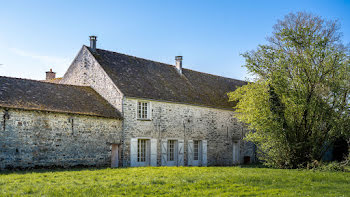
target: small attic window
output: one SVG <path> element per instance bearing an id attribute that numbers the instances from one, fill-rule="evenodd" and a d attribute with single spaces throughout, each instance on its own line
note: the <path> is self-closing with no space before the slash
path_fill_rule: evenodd
<path id="1" fill-rule="evenodd" d="M 137 118 L 141 120 L 150 120 L 150 103 L 148 102 L 142 101 L 138 101 L 137 110 Z"/>

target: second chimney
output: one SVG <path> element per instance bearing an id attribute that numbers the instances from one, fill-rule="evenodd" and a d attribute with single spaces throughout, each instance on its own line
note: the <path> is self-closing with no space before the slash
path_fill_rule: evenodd
<path id="1" fill-rule="evenodd" d="M 90 38 L 90 48 L 92 52 L 96 52 L 96 46 L 97 36 L 89 36 Z"/>
<path id="2" fill-rule="evenodd" d="M 46 74 L 46 80 L 49 80 L 57 78 L 56 77 L 56 73 L 52 71 L 52 69 L 49 70 L 51 71 L 47 71 Z"/>
<path id="3" fill-rule="evenodd" d="M 183 57 L 181 56 L 176 56 L 175 58 L 176 62 L 175 66 L 179 73 L 182 74 L 182 61 Z"/>

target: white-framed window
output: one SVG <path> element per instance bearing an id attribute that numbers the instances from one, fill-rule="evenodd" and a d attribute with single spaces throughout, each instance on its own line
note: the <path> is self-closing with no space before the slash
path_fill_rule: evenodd
<path id="1" fill-rule="evenodd" d="M 148 102 L 142 101 L 138 101 L 137 108 L 137 118 L 139 119 L 143 119 L 145 120 L 150 119 L 150 103 Z"/>
<path id="2" fill-rule="evenodd" d="M 130 164 L 132 167 L 141 166 L 157 166 L 157 139 L 145 137 L 141 137 L 139 138 L 131 138 L 130 141 Z"/>
<path id="3" fill-rule="evenodd" d="M 148 140 L 146 139 L 138 139 L 137 150 L 137 162 L 146 162 L 147 156 L 147 144 Z"/>
<path id="4" fill-rule="evenodd" d="M 167 138 L 169 139 L 162 139 L 161 142 L 161 165 L 164 166 L 183 166 L 184 164 L 184 140 L 182 139 L 171 139 Z"/>
<path id="5" fill-rule="evenodd" d="M 195 140 L 193 141 L 194 145 L 194 151 L 193 149 L 194 156 L 193 160 L 198 161 L 200 158 L 200 142 L 199 140 Z"/>
<path id="6" fill-rule="evenodd" d="M 176 144 L 176 140 L 168 140 L 167 147 L 168 145 L 167 150 L 167 160 L 170 161 L 175 161 L 176 152 L 175 148 Z"/>
<path id="7" fill-rule="evenodd" d="M 188 153 L 188 159 L 187 161 L 189 166 L 207 166 L 207 140 L 188 140 L 188 149 L 187 155 Z"/>

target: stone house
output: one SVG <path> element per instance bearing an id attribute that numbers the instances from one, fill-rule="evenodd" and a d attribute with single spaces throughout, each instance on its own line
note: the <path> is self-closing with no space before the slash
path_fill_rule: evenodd
<path id="1" fill-rule="evenodd" d="M 3 112 L 3 116 L 0 146 L 0 169 L 9 166 L 24 167 L 57 165 L 62 166 L 87 165 L 92 166 L 182 166 L 233 165 L 255 161 L 255 144 L 242 140 L 243 135 L 249 130 L 234 118 L 233 103 L 228 102 L 227 92 L 233 91 L 238 87 L 246 84 L 246 82 L 190 70 L 182 67 L 182 56 L 175 56 L 175 66 L 96 48 L 96 36 L 90 36 L 90 47 L 84 45 L 80 50 L 62 79 L 56 80 L 51 69 L 46 82 L 0 77 L 0 108 Z"/>
<path id="2" fill-rule="evenodd" d="M 110 145 L 113 143 L 119 143 L 120 135 L 122 128 L 121 113 L 99 95 L 96 91 L 89 87 L 50 83 L 31 80 L 4 77 L 0 77 L 0 169 L 9 168 L 22 168 L 39 167 L 89 165 L 94 166 L 105 165 L 110 162 Z"/>

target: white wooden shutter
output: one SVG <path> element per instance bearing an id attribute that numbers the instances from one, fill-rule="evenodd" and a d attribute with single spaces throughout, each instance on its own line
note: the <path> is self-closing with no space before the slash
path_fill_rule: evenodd
<path id="1" fill-rule="evenodd" d="M 137 163 L 137 148 L 138 142 L 137 138 L 131 138 L 130 145 L 130 166 L 133 167 L 138 166 Z"/>
<path id="2" fill-rule="evenodd" d="M 202 140 L 202 166 L 207 166 L 207 140 Z"/>
<path id="3" fill-rule="evenodd" d="M 193 152 L 194 145 L 193 144 L 193 140 L 188 140 L 188 150 L 187 154 L 188 158 L 188 166 L 192 166 L 193 164 L 194 153 Z"/>
<path id="4" fill-rule="evenodd" d="M 167 140 L 163 139 L 162 141 L 161 139 L 161 165 L 163 166 L 167 166 Z"/>
<path id="5" fill-rule="evenodd" d="M 184 140 L 178 140 L 178 160 L 177 165 L 180 166 L 184 166 Z"/>
<path id="6" fill-rule="evenodd" d="M 153 166 L 157 166 L 157 139 L 151 139 L 151 146 L 150 165 Z"/>
<path id="7" fill-rule="evenodd" d="M 234 142 L 233 145 L 233 164 L 235 165 L 240 164 L 240 141 L 236 141 L 238 142 Z"/>
<path id="8" fill-rule="evenodd" d="M 152 118 L 151 117 L 152 113 L 150 112 L 152 112 L 151 107 L 151 102 L 148 102 L 147 114 L 147 118 L 151 120 Z"/>

